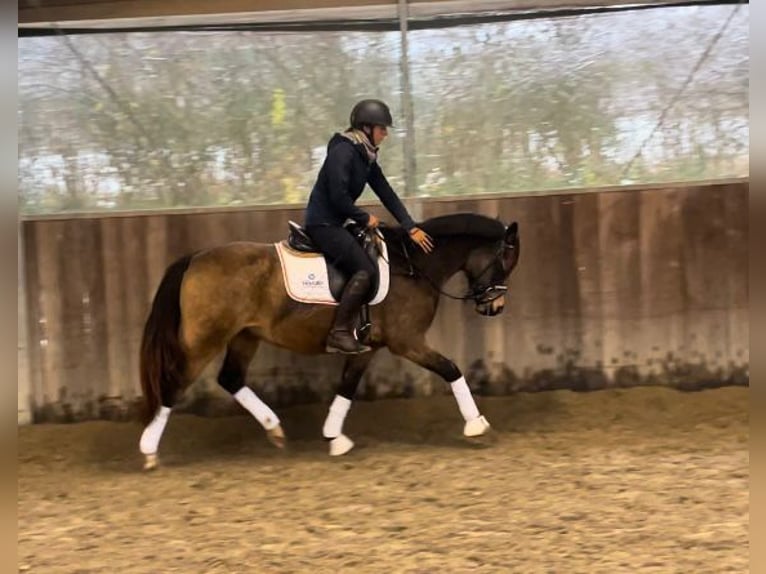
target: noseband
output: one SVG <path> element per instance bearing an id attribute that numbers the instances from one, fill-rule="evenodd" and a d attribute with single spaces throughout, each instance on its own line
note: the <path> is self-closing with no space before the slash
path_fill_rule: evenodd
<path id="1" fill-rule="evenodd" d="M 476 281 L 469 285 L 469 293 L 462 299 L 467 300 L 474 300 L 477 305 L 486 305 L 491 303 L 505 294 L 508 290 L 507 286 L 500 284 L 482 284 Z M 477 277 L 480 278 L 490 270 L 493 266 L 499 262 L 500 266 L 504 269 L 503 261 L 504 255 L 506 249 L 514 249 L 514 245 L 509 245 L 504 242 L 495 254 L 494 258 L 490 262 Z"/>

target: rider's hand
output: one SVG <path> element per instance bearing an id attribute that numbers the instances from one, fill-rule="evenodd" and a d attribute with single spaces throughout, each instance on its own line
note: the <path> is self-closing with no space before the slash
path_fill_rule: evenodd
<path id="1" fill-rule="evenodd" d="M 421 229 L 417 227 L 413 227 L 409 233 L 411 239 L 420 246 L 422 250 L 426 253 L 430 253 L 433 249 L 434 245 L 433 240 L 428 234 Z"/>
<path id="2" fill-rule="evenodd" d="M 369 216 L 369 220 L 367 226 L 368 228 L 373 229 L 377 228 L 379 226 L 380 222 L 378 218 L 375 215 L 371 214 Z"/>

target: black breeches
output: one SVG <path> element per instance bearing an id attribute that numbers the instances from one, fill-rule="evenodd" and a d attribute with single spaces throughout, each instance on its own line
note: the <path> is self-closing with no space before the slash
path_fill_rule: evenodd
<path id="1" fill-rule="evenodd" d="M 377 276 L 378 269 L 359 244 L 352 234 L 343 228 L 334 226 L 308 226 L 306 231 L 314 243 L 325 256 L 328 261 L 344 273 L 349 279 L 359 271 L 366 271 L 373 285 Z"/>

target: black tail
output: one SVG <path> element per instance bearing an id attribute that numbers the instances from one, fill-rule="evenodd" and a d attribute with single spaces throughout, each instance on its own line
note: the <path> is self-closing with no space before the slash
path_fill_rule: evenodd
<path id="1" fill-rule="evenodd" d="M 177 260 L 168 267 L 155 295 L 150 313 L 145 325 L 142 339 L 140 355 L 140 370 L 141 384 L 145 402 L 144 423 L 148 424 L 153 419 L 164 397 L 171 399 L 182 385 L 186 366 L 186 358 L 180 344 L 179 329 L 181 320 L 180 293 L 183 277 L 190 264 L 193 255 L 187 255 Z"/>

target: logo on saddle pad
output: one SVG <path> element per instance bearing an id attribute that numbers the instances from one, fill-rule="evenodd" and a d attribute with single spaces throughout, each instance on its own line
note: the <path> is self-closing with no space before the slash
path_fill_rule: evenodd
<path id="1" fill-rule="evenodd" d="M 291 298 L 302 303 L 336 305 L 348 278 L 343 275 L 340 271 L 327 264 L 324 256 L 318 253 L 301 252 L 291 248 L 286 241 L 279 241 L 275 246 L 280 259 L 285 287 L 288 294 Z M 377 258 L 379 274 L 377 290 L 369 305 L 374 305 L 383 301 L 388 293 L 389 285 L 389 271 L 387 246 L 381 241 L 382 255 Z"/>

